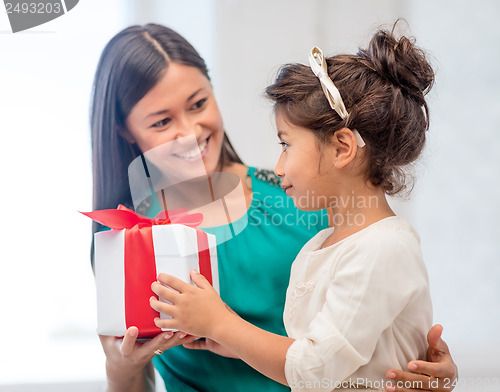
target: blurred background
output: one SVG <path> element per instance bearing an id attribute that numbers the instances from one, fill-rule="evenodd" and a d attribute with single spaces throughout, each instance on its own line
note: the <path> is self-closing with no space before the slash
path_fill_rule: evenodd
<path id="1" fill-rule="evenodd" d="M 306 62 L 310 48 L 318 44 L 327 55 L 357 51 L 358 46 L 364 47 L 378 26 L 390 27 L 397 18 L 406 18 L 402 30 L 412 35 L 430 55 L 437 74 L 435 87 L 429 96 L 431 123 L 427 148 L 415 171 L 418 180 L 409 200 L 392 200 L 395 210 L 407 218 L 419 231 L 431 282 L 435 323 L 441 323 L 461 376 L 457 392 L 491 392 L 500 390 L 500 223 L 500 77 L 500 2 L 494 0 L 458 1 L 430 0 L 106 0 L 82 0 L 71 12 L 51 22 L 13 35 L 4 8 L 0 4 L 0 122 L 3 150 L 0 156 L 2 187 L 1 197 L 2 215 L 0 294 L 0 335 L 2 339 L 0 361 L 0 391 L 101 391 L 104 384 L 104 358 L 95 330 L 95 291 L 89 259 L 91 221 L 76 212 L 91 210 L 91 178 L 88 109 L 93 76 L 101 50 L 112 36 L 130 24 L 154 22 L 170 26 L 186 37 L 207 61 L 227 132 L 240 155 L 248 165 L 273 168 L 279 152 L 269 103 L 262 96 L 263 89 L 271 82 L 282 62 Z"/>

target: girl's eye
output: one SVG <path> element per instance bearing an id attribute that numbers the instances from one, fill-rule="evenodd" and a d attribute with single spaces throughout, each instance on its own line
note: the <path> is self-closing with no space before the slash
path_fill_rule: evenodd
<path id="1" fill-rule="evenodd" d="M 201 99 L 192 105 L 191 109 L 195 110 L 198 109 L 199 109 L 204 106 L 204 105 L 208 99 L 209 98 L 204 98 L 202 99 Z"/>
<path id="2" fill-rule="evenodd" d="M 289 147 L 288 143 L 284 142 L 279 142 L 279 143 L 282 147 L 282 152 L 286 152 L 288 147 Z"/>
<path id="3" fill-rule="evenodd" d="M 152 127 L 157 128 L 161 128 L 166 126 L 171 120 L 170 118 L 166 118 L 159 121 L 152 125 Z"/>

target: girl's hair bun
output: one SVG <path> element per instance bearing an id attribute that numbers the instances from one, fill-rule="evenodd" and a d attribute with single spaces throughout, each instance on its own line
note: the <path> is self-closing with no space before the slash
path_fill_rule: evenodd
<path id="1" fill-rule="evenodd" d="M 282 111 L 290 123 L 311 130 L 320 143 L 327 143 L 336 131 L 345 127 L 358 131 L 365 142 L 366 178 L 375 186 L 380 186 L 388 195 L 394 195 L 404 190 L 411 191 L 412 182 L 407 169 L 417 159 L 424 147 L 429 123 L 429 112 L 425 96 L 434 83 L 434 72 L 423 51 L 415 45 L 414 40 L 404 37 L 397 39 L 393 33 L 394 29 L 390 32 L 380 30 L 376 32 L 367 49 L 361 49 L 357 55 L 341 54 L 327 58 L 328 75 L 340 92 L 349 115 L 346 119 L 342 119 L 330 106 L 317 78 L 309 66 L 298 64 L 288 64 L 282 68 L 274 84 L 267 87 L 266 91 L 267 97 L 274 101 L 276 110 Z"/>
<path id="2" fill-rule="evenodd" d="M 394 85 L 401 88 L 403 93 L 411 96 L 418 102 L 423 105 L 425 95 L 431 88 L 434 82 L 434 72 L 426 57 L 425 53 L 419 48 L 415 44 L 414 40 L 403 36 L 398 39 L 393 35 L 394 28 L 392 32 L 380 30 L 374 35 L 369 44 L 368 48 L 359 52 L 359 55 L 368 61 L 368 66 L 387 80 Z"/>

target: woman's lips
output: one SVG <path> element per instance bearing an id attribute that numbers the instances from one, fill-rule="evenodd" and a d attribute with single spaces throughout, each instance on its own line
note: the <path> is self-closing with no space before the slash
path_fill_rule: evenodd
<path id="1" fill-rule="evenodd" d="M 201 155 L 202 159 L 206 154 L 208 145 L 209 137 L 195 147 L 189 150 L 181 152 L 174 153 L 173 155 L 179 158 L 186 160 L 193 160 L 199 158 Z"/>

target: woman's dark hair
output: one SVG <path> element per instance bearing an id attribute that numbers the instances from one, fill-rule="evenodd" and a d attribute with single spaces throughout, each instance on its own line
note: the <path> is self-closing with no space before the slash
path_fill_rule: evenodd
<path id="1" fill-rule="evenodd" d="M 128 166 L 141 153 L 135 144 L 131 144 L 122 136 L 126 119 L 134 106 L 161 78 L 171 62 L 192 66 L 198 69 L 209 79 L 208 71 L 205 63 L 196 50 L 181 36 L 169 28 L 154 24 L 148 24 L 144 26 L 130 26 L 112 38 L 103 51 L 96 72 L 93 86 L 90 123 L 91 131 L 93 175 L 93 210 L 115 208 L 120 203 L 132 208 L 132 203 L 128 180 Z M 224 134 L 220 165 L 230 162 L 243 163 L 233 148 L 226 134 Z M 98 231 L 99 225 L 94 222 L 93 232 Z"/>
<path id="2" fill-rule="evenodd" d="M 425 142 L 425 134 L 429 127 L 428 107 L 424 97 L 434 84 L 434 73 L 423 51 L 415 46 L 414 40 L 406 37 L 396 38 L 393 32 L 379 30 L 371 40 L 367 49 L 361 49 L 357 55 L 338 55 L 327 59 L 328 74 L 340 92 L 349 115 L 344 121 L 331 108 L 316 77 L 309 66 L 298 64 L 289 64 L 282 67 L 274 84 L 267 87 L 265 91 L 267 97 L 274 101 L 275 111 L 280 111 L 290 123 L 312 130 L 319 141 L 325 144 L 336 131 L 345 127 L 358 131 L 366 143 L 367 178 L 373 185 L 382 187 L 387 194 L 393 195 L 406 188 L 405 166 L 415 161 L 423 149 Z"/>

